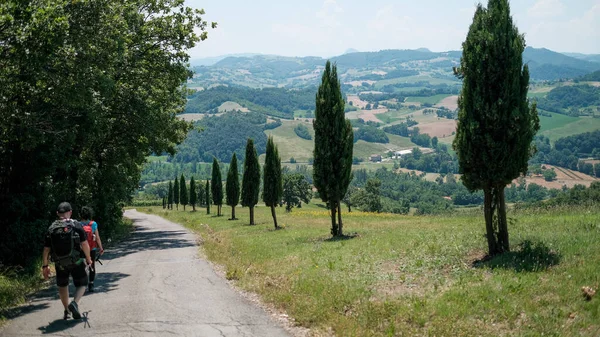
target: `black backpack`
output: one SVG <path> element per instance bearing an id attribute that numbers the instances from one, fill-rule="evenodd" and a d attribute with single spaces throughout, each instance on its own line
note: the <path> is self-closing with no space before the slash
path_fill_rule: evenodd
<path id="1" fill-rule="evenodd" d="M 80 254 L 79 250 L 80 240 L 79 234 L 74 229 L 74 227 L 77 222 L 73 220 L 69 219 L 67 220 L 60 220 L 54 221 L 48 229 L 48 233 L 51 245 L 51 258 L 57 269 L 65 270 L 71 268 L 80 262 Z"/>

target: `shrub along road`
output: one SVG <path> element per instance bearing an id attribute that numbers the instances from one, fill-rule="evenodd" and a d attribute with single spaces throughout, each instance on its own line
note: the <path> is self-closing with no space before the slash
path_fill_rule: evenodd
<path id="1" fill-rule="evenodd" d="M 105 254 L 102 266 L 97 265 L 96 293 L 86 293 L 79 306 L 84 318 L 80 320 L 62 320 L 63 309 L 54 286 L 34 296 L 28 304 L 8 314 L 14 318 L 0 332 L 0 336 L 30 336 L 47 334 L 87 336 L 109 335 L 114 336 L 288 336 L 285 330 L 270 318 L 268 314 L 232 289 L 222 277 L 218 276 L 205 260 L 198 258 L 198 249 L 195 236 L 182 227 L 157 216 L 143 214 L 130 209 L 124 214 L 133 220 L 136 231 L 130 238 Z"/>

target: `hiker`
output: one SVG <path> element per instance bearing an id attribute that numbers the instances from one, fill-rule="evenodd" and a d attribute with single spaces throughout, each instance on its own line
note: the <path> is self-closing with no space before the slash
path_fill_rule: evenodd
<path id="1" fill-rule="evenodd" d="M 48 263 L 51 256 L 56 268 L 56 281 L 59 291 L 59 296 L 64 308 L 64 319 L 68 319 L 70 312 L 74 319 L 81 319 L 81 314 L 78 307 L 78 303 L 85 292 L 88 281 L 88 277 L 86 271 L 87 265 L 92 264 L 90 253 L 90 249 L 87 241 L 86 234 L 80 223 L 71 219 L 72 211 L 71 205 L 67 202 L 63 202 L 58 205 L 57 212 L 58 220 L 54 221 L 49 227 L 44 240 L 43 261 L 42 271 L 44 279 L 48 279 L 50 272 Z M 69 279 L 71 275 L 76 289 L 74 299 L 69 304 L 69 293 L 68 289 Z"/>
<path id="2" fill-rule="evenodd" d="M 104 251 L 98 229 L 98 225 L 93 219 L 93 209 L 87 206 L 83 206 L 80 213 L 81 219 L 81 223 L 83 228 L 86 232 L 88 245 L 89 245 L 91 250 L 90 253 L 92 263 L 89 270 L 88 287 L 88 292 L 94 292 L 94 281 L 96 274 L 96 258 L 102 255 Z"/>

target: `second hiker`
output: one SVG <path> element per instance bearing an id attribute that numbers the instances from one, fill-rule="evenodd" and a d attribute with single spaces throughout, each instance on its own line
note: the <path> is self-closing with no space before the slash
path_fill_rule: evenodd
<path id="1" fill-rule="evenodd" d="M 91 254 L 92 264 L 89 271 L 88 286 L 88 291 L 93 293 L 94 289 L 94 282 L 96 274 L 96 267 L 95 263 L 97 257 L 101 256 L 104 252 L 100 236 L 98 229 L 98 224 L 92 220 L 93 216 L 93 209 L 85 205 L 81 210 L 80 214 L 81 216 L 81 223 L 87 235 L 87 240 L 91 250 Z"/>

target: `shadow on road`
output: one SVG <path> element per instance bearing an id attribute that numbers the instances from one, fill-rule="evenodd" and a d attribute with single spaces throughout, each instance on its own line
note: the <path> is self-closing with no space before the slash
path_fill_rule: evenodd
<path id="1" fill-rule="evenodd" d="M 189 233 L 185 230 L 165 231 L 158 231 L 144 227 L 138 224 L 144 219 L 132 219 L 135 229 L 132 236 L 111 249 L 101 256 L 101 261 L 109 260 L 126 256 L 139 251 L 145 251 L 160 250 L 190 247 L 196 244 L 193 240 L 189 240 L 184 236 Z"/>

